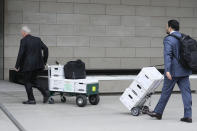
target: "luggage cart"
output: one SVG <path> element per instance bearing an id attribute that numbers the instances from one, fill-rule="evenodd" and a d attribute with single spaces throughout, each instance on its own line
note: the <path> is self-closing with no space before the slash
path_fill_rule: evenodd
<path id="1" fill-rule="evenodd" d="M 66 102 L 66 96 L 71 97 L 76 97 L 76 103 L 79 107 L 83 107 L 86 106 L 88 99 L 89 101 L 89 103 L 93 105 L 97 105 L 98 104 L 100 100 L 99 93 L 99 87 L 98 80 L 94 79 L 87 78 L 85 79 L 66 79 L 64 78 L 64 74 L 63 65 L 53 65 L 49 66 L 48 64 L 48 80 L 49 90 L 50 94 L 49 101 L 50 104 L 54 104 L 55 102 L 53 98 L 53 96 L 58 95 L 60 95 L 61 102 Z"/>
<path id="2" fill-rule="evenodd" d="M 123 104 L 125 106 L 130 110 L 132 115 L 135 116 L 137 116 L 142 113 L 145 114 L 149 111 L 149 108 L 151 100 L 151 95 L 154 94 L 155 89 L 159 86 L 163 79 L 163 75 L 154 67 L 144 67 L 137 76 L 136 78 L 131 84 L 124 92 L 121 96 L 120 99 L 120 100 Z M 149 104 L 147 104 L 148 102 L 149 100 Z"/>

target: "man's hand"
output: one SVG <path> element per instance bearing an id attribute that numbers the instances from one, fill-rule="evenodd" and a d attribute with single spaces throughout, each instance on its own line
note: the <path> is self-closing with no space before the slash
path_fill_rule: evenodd
<path id="1" fill-rule="evenodd" d="M 172 80 L 172 76 L 171 76 L 170 72 L 166 72 L 166 75 L 169 80 Z"/>
<path id="2" fill-rule="evenodd" d="M 15 71 L 19 72 L 18 71 L 20 70 L 15 68 L 14 67 Z"/>

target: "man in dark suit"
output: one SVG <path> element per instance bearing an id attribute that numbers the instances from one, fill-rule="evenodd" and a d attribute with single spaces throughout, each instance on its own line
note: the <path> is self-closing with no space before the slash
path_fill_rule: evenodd
<path id="1" fill-rule="evenodd" d="M 20 47 L 16 63 L 15 67 L 17 71 L 21 71 L 24 72 L 24 82 L 28 98 L 28 100 L 23 102 L 23 104 L 36 104 L 35 98 L 34 98 L 32 86 L 35 85 L 42 94 L 44 98 L 43 101 L 45 103 L 48 101 L 49 95 L 48 91 L 45 89 L 40 87 L 36 82 L 36 80 L 38 72 L 44 69 L 47 62 L 48 56 L 48 49 L 46 45 L 42 42 L 40 38 L 30 35 L 31 30 L 26 26 L 25 26 L 23 27 L 22 28 L 21 33 L 23 37 L 20 42 Z"/>
<path id="2" fill-rule="evenodd" d="M 180 38 L 181 37 L 181 33 L 177 32 L 179 31 L 179 22 L 175 20 L 169 20 L 166 28 L 166 32 L 167 34 L 171 34 L 164 38 L 164 61 L 165 67 L 164 78 L 164 82 L 160 99 L 158 103 L 153 112 L 148 112 L 149 115 L 158 119 L 161 119 L 162 117 L 163 112 L 172 92 L 175 85 L 177 83 L 180 89 L 184 106 L 184 117 L 180 119 L 182 121 L 191 123 L 192 121 L 192 98 L 191 94 L 189 77 L 192 73 L 193 72 L 189 69 L 184 68 L 179 62 L 180 54 L 180 45 L 179 40 L 172 36 L 170 35 L 175 35 Z"/>

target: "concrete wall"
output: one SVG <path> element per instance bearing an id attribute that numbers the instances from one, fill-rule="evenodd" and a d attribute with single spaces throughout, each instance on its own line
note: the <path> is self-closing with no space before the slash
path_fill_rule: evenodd
<path id="1" fill-rule="evenodd" d="M 8 79 L 8 69 L 14 67 L 18 51 L 20 39 L 20 27 L 24 24 L 29 26 L 32 30 L 33 35 L 41 37 L 44 42 L 49 48 L 50 53 L 49 62 L 51 65 L 56 59 L 65 64 L 68 60 L 73 60 L 80 58 L 85 61 L 88 69 L 131 69 L 163 63 L 163 49 L 162 40 L 165 35 L 165 25 L 169 19 L 176 19 L 180 21 L 181 31 L 197 38 L 197 0 L 6 0 L 5 11 L 6 16 L 5 21 L 5 78 Z"/>
<path id="2" fill-rule="evenodd" d="M 3 37 L 4 39 L 3 34 L 4 34 L 3 31 L 4 24 L 3 23 L 3 2 L 5 1 L 1 0 L 0 3 L 0 80 L 4 79 L 3 78 L 3 69 L 4 71 L 3 66 L 3 51 L 4 47 L 3 46 Z"/>

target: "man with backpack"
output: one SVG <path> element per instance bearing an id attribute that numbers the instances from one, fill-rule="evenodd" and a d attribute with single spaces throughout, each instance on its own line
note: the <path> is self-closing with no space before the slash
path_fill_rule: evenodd
<path id="1" fill-rule="evenodd" d="M 180 89 L 184 106 L 184 117 L 180 119 L 181 121 L 185 122 L 192 123 L 192 99 L 190 87 L 189 75 L 191 75 L 193 71 L 189 68 L 187 68 L 181 64 L 179 60 L 180 60 L 182 56 L 180 51 L 182 51 L 181 42 L 182 37 L 183 37 L 181 33 L 179 33 L 179 22 L 175 20 L 169 20 L 167 25 L 166 28 L 166 34 L 170 34 L 164 38 L 164 64 L 165 68 L 164 77 L 164 82 L 160 99 L 155 108 L 153 112 L 148 112 L 148 115 L 157 119 L 160 120 L 162 119 L 162 115 L 166 105 L 170 97 L 174 87 L 176 83 L 177 83 Z"/>

